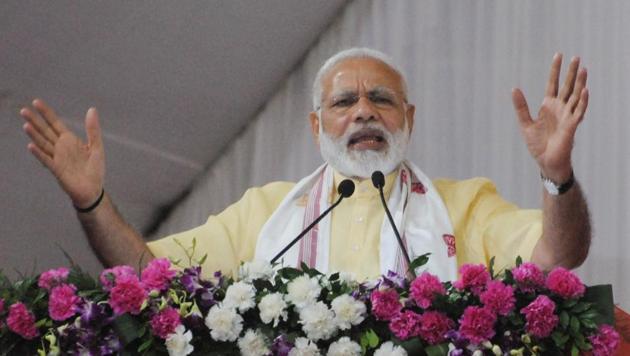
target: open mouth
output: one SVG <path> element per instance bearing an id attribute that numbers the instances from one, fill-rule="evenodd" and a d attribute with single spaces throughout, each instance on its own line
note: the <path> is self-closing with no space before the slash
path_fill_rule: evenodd
<path id="1" fill-rule="evenodd" d="M 356 144 L 368 143 L 381 144 L 385 142 L 384 134 L 381 130 L 375 129 L 365 129 L 357 132 L 351 135 L 348 141 L 348 145 L 352 146 Z"/>

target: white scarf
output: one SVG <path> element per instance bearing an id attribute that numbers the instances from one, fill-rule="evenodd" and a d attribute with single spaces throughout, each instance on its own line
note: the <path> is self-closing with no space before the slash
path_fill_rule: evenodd
<path id="1" fill-rule="evenodd" d="M 457 268 L 453 230 L 445 205 L 428 177 L 410 162 L 406 161 L 401 166 L 387 203 L 395 223 L 398 228 L 411 260 L 425 253 L 430 253 L 429 262 L 415 272 L 429 271 L 444 281 L 457 279 Z M 286 246 L 307 226 L 329 207 L 329 195 L 333 188 L 333 169 L 325 164 L 318 168 L 315 172 L 299 181 L 283 200 L 263 227 L 258 237 L 255 258 L 269 261 Z M 331 214 L 323 219 L 296 245 L 289 249 L 283 257 L 284 265 L 299 266 L 304 263 L 324 273 L 328 273 L 330 244 Z M 392 270 L 404 276 L 408 267 L 388 219 L 384 217 L 381 229 L 380 248 L 380 268 L 382 275 Z M 299 203 L 308 195 L 307 205 Z"/>

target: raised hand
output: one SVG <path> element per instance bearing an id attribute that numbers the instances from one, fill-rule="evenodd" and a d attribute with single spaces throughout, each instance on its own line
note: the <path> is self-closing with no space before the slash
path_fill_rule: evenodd
<path id="1" fill-rule="evenodd" d="M 27 146 L 30 152 L 55 176 L 63 190 L 69 195 L 75 206 L 80 207 L 86 207 L 93 203 L 99 196 L 103 187 L 105 168 L 104 152 L 101 131 L 98 118 L 98 114 L 95 108 L 90 108 L 87 112 L 85 120 L 85 127 L 87 135 L 87 143 L 84 142 L 65 126 L 53 110 L 43 100 L 37 99 L 32 102 L 35 112 L 29 108 L 23 108 L 19 113 L 26 121 L 23 128 L 32 141 Z"/>
<path id="2" fill-rule="evenodd" d="M 541 106 L 535 119 L 531 117 L 527 102 L 521 90 L 517 88 L 512 91 L 513 104 L 519 120 L 520 128 L 530 153 L 537 162 L 543 175 L 558 183 L 567 181 L 572 174 L 571 155 L 576 129 L 584 117 L 588 103 L 589 94 L 586 87 L 587 73 L 586 68 L 579 68 L 580 58 L 574 57 L 571 61 L 563 86 L 559 89 L 559 78 L 562 60 L 562 55 L 557 53 L 553 58 L 545 95 Z"/>

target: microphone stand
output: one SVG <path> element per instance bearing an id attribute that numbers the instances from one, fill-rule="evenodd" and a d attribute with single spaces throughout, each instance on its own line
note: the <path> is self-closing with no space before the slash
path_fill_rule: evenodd
<path id="1" fill-rule="evenodd" d="M 372 181 L 374 186 L 379 190 L 381 201 L 392 228 L 395 234 L 397 241 L 405 259 L 408 265 L 409 270 L 408 271 L 415 280 L 416 277 L 415 272 L 411 266 L 411 262 L 410 258 L 401 238 L 398 230 L 393 219 L 386 203 L 383 190 L 384 184 L 384 177 L 383 173 L 379 171 L 375 171 L 372 175 Z"/>

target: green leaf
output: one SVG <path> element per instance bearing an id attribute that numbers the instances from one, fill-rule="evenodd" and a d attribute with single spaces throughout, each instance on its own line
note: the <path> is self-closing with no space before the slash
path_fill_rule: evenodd
<path id="1" fill-rule="evenodd" d="M 443 343 L 443 344 L 436 345 L 432 345 L 425 348 L 425 353 L 426 351 L 427 356 L 442 356 L 448 354 L 449 348 L 447 343 Z"/>
<path id="2" fill-rule="evenodd" d="M 577 345 L 573 345 L 571 349 L 571 356 L 579 356 L 579 349 L 575 346 Z"/>
<path id="3" fill-rule="evenodd" d="M 153 342 L 153 338 L 150 338 L 147 340 L 139 346 L 137 350 L 139 354 L 147 350 L 151 347 Z"/>
<path id="4" fill-rule="evenodd" d="M 560 324 L 562 328 L 566 330 L 568 326 L 570 318 L 567 312 L 563 310 L 560 314 Z"/>
<path id="5" fill-rule="evenodd" d="M 411 263 L 409 267 L 410 270 L 414 270 L 424 265 L 429 261 L 429 257 L 431 253 L 426 253 L 415 258 Z"/>
<path id="6" fill-rule="evenodd" d="M 494 270 L 495 258 L 494 256 L 490 258 L 489 265 L 489 272 L 492 279 L 496 278 L 495 277 Z"/>
<path id="7" fill-rule="evenodd" d="M 580 334 L 580 323 L 577 317 L 573 316 L 571 316 L 570 321 L 570 330 L 571 334 L 575 337 Z"/>
<path id="8" fill-rule="evenodd" d="M 591 304 L 587 302 L 578 302 L 571 310 L 573 311 L 571 312 L 578 314 L 586 310 L 591 307 Z"/>
<path id="9" fill-rule="evenodd" d="M 204 255 L 198 262 L 199 265 L 203 265 L 205 262 L 208 256 L 208 254 L 204 254 Z"/>
<path id="10" fill-rule="evenodd" d="M 515 267 L 520 267 L 518 266 L 522 265 L 523 261 L 521 257 L 522 256 L 517 256 L 515 265 L 517 266 Z"/>
<path id="11" fill-rule="evenodd" d="M 124 314 L 113 320 L 112 325 L 114 330 L 119 337 L 123 346 L 125 346 L 131 343 L 140 337 L 140 332 L 141 327 L 140 323 L 128 314 Z"/>
<path id="12" fill-rule="evenodd" d="M 598 325 L 605 324 L 614 325 L 614 307 L 612 289 L 612 285 L 597 285 L 595 286 L 587 287 L 583 300 L 584 301 L 592 303 L 593 309 L 597 311 L 599 315 L 593 319 Z"/>
<path id="13" fill-rule="evenodd" d="M 556 346 L 560 349 L 564 349 L 564 347 L 569 338 L 569 335 L 563 333 L 558 331 L 554 331 L 551 336 Z"/>

